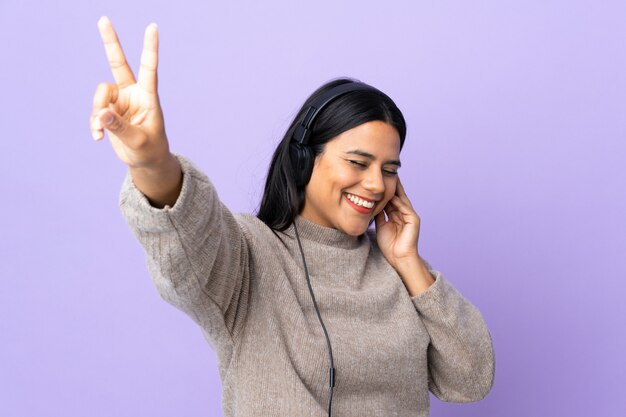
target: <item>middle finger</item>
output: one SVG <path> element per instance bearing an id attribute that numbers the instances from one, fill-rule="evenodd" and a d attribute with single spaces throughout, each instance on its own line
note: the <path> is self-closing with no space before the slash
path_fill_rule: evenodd
<path id="1" fill-rule="evenodd" d="M 412 205 L 409 198 L 408 197 L 402 184 L 399 177 L 398 178 L 396 188 L 396 194 L 404 203 L 408 205 L 412 208 Z"/>

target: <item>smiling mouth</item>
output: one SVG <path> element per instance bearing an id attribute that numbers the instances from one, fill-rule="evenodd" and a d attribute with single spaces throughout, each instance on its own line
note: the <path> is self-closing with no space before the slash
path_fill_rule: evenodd
<path id="1" fill-rule="evenodd" d="M 354 208 L 358 211 L 362 213 L 369 213 L 376 203 L 376 201 L 372 200 L 368 200 L 358 196 L 349 193 L 345 193 L 344 195 L 346 199 L 351 205 Z"/>

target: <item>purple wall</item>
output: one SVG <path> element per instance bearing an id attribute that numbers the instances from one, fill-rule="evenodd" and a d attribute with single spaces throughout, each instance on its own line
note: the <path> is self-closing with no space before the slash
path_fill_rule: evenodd
<path id="1" fill-rule="evenodd" d="M 420 247 L 425 258 L 442 271 L 455 286 L 481 310 L 493 334 L 497 366 L 495 387 L 484 401 L 465 405 L 443 403 L 432 397 L 432 416 L 448 416 L 623 416 L 626 409 L 626 310 L 623 293 L 626 289 L 626 172 L 626 1 L 503 1 L 371 2 L 226 2 L 188 1 L 182 9 L 165 0 L 32 2 L 0 0 L 0 127 L 0 183 L 2 195 L 0 257 L 0 416 L 221 416 L 221 388 L 214 354 L 193 321 L 161 300 L 149 279 L 142 250 L 120 215 L 117 198 L 126 169 L 107 141 L 93 143 L 87 126 L 96 84 L 112 80 L 95 22 L 107 14 L 116 27 L 132 67 L 137 69 L 145 25 L 156 20 L 160 29 L 160 92 L 172 150 L 190 156 L 214 181 L 224 202 L 234 211 L 254 211 L 272 150 L 305 97 L 327 79 L 347 74 L 387 91 L 403 111 L 410 126 L 403 158 L 402 179 L 422 220 Z"/>

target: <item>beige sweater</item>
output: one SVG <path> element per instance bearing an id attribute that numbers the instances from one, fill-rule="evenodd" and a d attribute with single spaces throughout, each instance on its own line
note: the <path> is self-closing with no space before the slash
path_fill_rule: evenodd
<path id="1" fill-rule="evenodd" d="M 206 339 L 217 354 L 223 390 L 222 405 L 226 417 L 280 416 L 291 417 L 326 417 L 329 397 L 329 359 L 326 341 L 311 299 L 292 226 L 283 233 L 273 231 L 257 218 L 248 214 L 232 214 L 221 202 L 211 182 L 189 159 L 175 153 L 182 166 L 183 182 L 181 194 L 173 207 L 154 208 L 134 185 L 129 173 L 124 181 L 120 196 L 120 205 L 123 215 L 145 251 L 149 272 L 161 297 L 184 312 L 200 326 Z M 372 231 L 356 238 L 298 217 L 296 221 L 302 241 L 314 294 L 332 345 L 336 374 L 332 410 L 335 417 L 393 416 L 416 417 L 429 415 L 429 389 L 443 401 L 466 402 L 481 400 L 489 392 L 494 380 L 494 355 L 491 337 L 479 310 L 461 295 L 440 272 L 428 267 L 435 281 L 426 291 L 411 298 L 398 275 L 381 254 Z"/>

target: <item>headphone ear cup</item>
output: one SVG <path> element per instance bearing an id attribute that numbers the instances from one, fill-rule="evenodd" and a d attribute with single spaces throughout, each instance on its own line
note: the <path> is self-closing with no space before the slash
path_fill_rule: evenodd
<path id="1" fill-rule="evenodd" d="M 311 148 L 298 142 L 291 142 L 290 147 L 290 156 L 292 165 L 295 175 L 295 179 L 297 187 L 303 187 L 309 182 L 312 172 L 314 159 L 313 152 Z"/>

